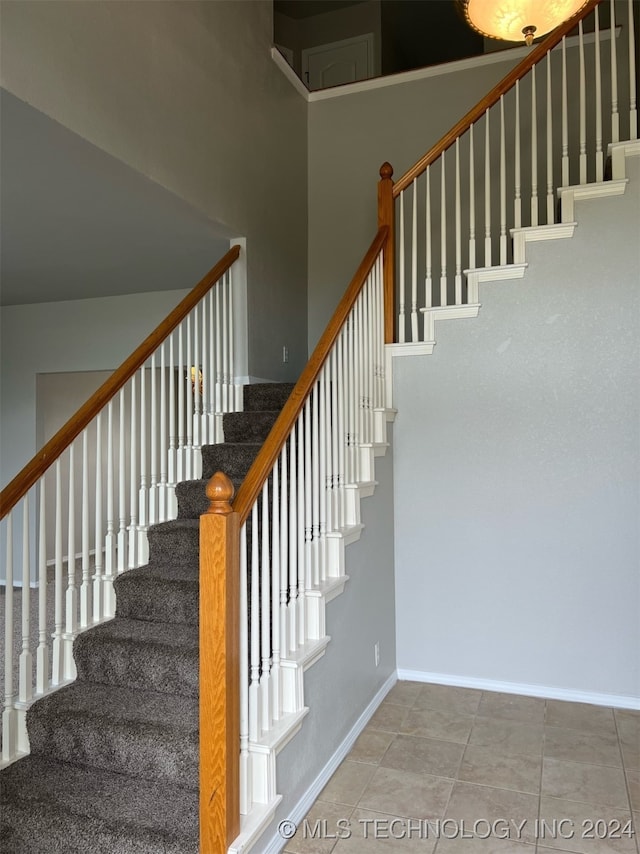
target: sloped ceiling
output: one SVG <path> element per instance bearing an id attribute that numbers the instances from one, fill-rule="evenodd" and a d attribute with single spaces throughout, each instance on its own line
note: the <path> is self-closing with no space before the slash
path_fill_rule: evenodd
<path id="1" fill-rule="evenodd" d="M 0 259 L 0 303 L 6 305 L 65 300 L 192 287 L 229 247 L 218 227 L 174 195 L 120 162 L 6 91 L 0 89 L 0 212 L 1 230 Z"/>

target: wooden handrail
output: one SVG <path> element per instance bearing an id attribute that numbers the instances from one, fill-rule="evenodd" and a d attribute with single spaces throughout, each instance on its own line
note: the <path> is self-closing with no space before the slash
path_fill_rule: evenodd
<path id="1" fill-rule="evenodd" d="M 433 146 L 400 178 L 393 184 L 393 197 L 397 198 L 401 191 L 405 189 L 452 145 L 456 139 L 468 130 L 470 126 L 483 116 L 486 111 L 499 101 L 500 97 L 508 91 L 568 33 L 597 6 L 600 0 L 591 0 L 583 9 L 552 32 L 540 43 L 455 125 Z"/>
<path id="2" fill-rule="evenodd" d="M 388 226 L 382 226 L 378 231 L 372 243 L 351 281 L 285 405 L 238 491 L 233 506 L 240 518 L 240 525 L 244 524 L 268 477 L 315 382 L 326 359 L 342 328 L 374 264 L 376 257 L 385 246 L 389 232 Z"/>
<path id="3" fill-rule="evenodd" d="M 8 513 L 101 410 L 120 390 L 124 385 L 230 267 L 239 256 L 241 248 L 236 245 L 230 249 L 128 358 L 75 413 L 0 493 L 0 520 Z"/>

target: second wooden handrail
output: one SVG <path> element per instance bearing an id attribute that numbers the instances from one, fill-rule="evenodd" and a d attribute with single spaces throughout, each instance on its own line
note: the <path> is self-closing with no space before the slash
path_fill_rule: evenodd
<path id="1" fill-rule="evenodd" d="M 74 414 L 0 493 L 0 520 L 4 517 L 28 491 L 92 420 L 117 393 L 158 347 L 199 302 L 208 291 L 224 274 L 239 257 L 240 246 L 233 246 L 127 359 L 97 390 L 78 411 Z"/>
<path id="2" fill-rule="evenodd" d="M 240 518 L 240 525 L 244 524 L 267 479 L 316 380 L 324 363 L 348 316 L 380 251 L 384 248 L 389 232 L 388 226 L 382 226 L 378 231 L 366 254 L 351 281 L 285 405 L 260 451 L 238 491 L 233 506 Z"/>
<path id="3" fill-rule="evenodd" d="M 500 97 L 512 88 L 515 84 L 519 80 L 569 33 L 574 27 L 596 7 L 601 0 L 590 0 L 589 4 L 553 31 L 540 43 L 481 100 L 410 168 L 393 184 L 393 197 L 395 198 L 404 190 L 451 146 L 470 126 L 483 116 L 486 111 L 499 101 Z"/>

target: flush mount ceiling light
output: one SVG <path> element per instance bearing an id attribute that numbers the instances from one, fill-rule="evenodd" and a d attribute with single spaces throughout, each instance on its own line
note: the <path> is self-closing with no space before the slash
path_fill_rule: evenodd
<path id="1" fill-rule="evenodd" d="M 533 40 L 548 33 L 570 18 L 586 5 L 586 0 L 459 0 L 466 19 L 470 26 L 487 37 L 511 41 L 521 41 L 523 37 L 529 47 Z"/>

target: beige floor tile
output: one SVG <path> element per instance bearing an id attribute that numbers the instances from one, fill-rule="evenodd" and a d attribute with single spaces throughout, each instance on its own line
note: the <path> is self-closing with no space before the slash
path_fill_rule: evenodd
<path id="1" fill-rule="evenodd" d="M 382 854 L 433 854 L 436 840 L 431 838 L 430 829 L 426 822 L 366 810 L 356 809 L 351 817 L 349 837 L 339 840 L 334 850 L 336 854 L 371 854 L 378 851 Z"/>
<path id="2" fill-rule="evenodd" d="M 631 812 L 607 806 L 573 802 L 569 800 L 541 797 L 538 840 L 539 850 L 549 849 L 576 852 L 580 854 L 637 854 L 635 838 L 622 834 L 622 829 L 629 826 L 631 819 Z M 605 838 L 599 839 L 595 829 L 596 821 L 600 832 Z M 546 823 L 543 835 L 542 820 Z M 554 819 L 556 830 L 554 834 Z"/>
<path id="3" fill-rule="evenodd" d="M 375 771 L 375 766 L 367 764 L 345 760 L 336 771 L 320 796 L 321 801 L 342 804 L 348 804 L 352 806 L 356 804 Z"/>
<path id="4" fill-rule="evenodd" d="M 385 698 L 386 701 L 399 705 L 412 706 L 416 700 L 419 693 L 423 686 L 422 683 L 411 682 L 407 681 L 398 681 L 389 692 Z"/>
<path id="5" fill-rule="evenodd" d="M 625 768 L 640 771 L 640 713 L 630 710 L 615 710 L 615 716 Z"/>
<path id="6" fill-rule="evenodd" d="M 535 854 L 535 845 L 523 842 L 518 842 L 512 839 L 504 839 L 497 836 L 491 836 L 485 839 L 480 837 L 466 838 L 461 835 L 456 838 L 442 838 L 438 843 L 435 854 Z"/>
<path id="7" fill-rule="evenodd" d="M 371 764 L 379 764 L 387 749 L 395 737 L 394 733 L 371 729 L 372 728 L 366 727 L 356 741 L 347 758 L 349 760 Z"/>
<path id="8" fill-rule="evenodd" d="M 296 834 L 287 842 L 285 850 L 286 854 L 330 854 L 334 849 L 338 835 L 343 827 L 347 826 L 354 807 L 325 802 L 318 800 L 298 827 Z"/>
<path id="9" fill-rule="evenodd" d="M 543 736 L 544 727 L 539 724 L 530 724 L 512 721 L 494 720 L 490 718 L 476 717 L 469 740 L 469 744 L 482 747 L 491 747 L 503 755 L 509 755 L 518 754 L 534 756 L 540 756 L 542 752 Z"/>
<path id="10" fill-rule="evenodd" d="M 364 792 L 358 804 L 360 808 L 399 816 L 420 819 L 434 819 L 442 817 L 453 785 L 451 780 L 428 775 L 420 775 L 405 771 L 379 767 Z"/>
<path id="11" fill-rule="evenodd" d="M 629 794 L 632 810 L 640 810 L 640 771 L 627 770 L 626 775 Z"/>
<path id="12" fill-rule="evenodd" d="M 478 716 L 542 724 L 544 720 L 546 700 L 540 698 L 528 697 L 502 693 L 484 692 L 477 712 Z"/>
<path id="13" fill-rule="evenodd" d="M 408 711 L 400 731 L 405 734 L 456 742 L 463 744 L 467 742 L 475 719 L 471 716 L 451 711 L 432 709 L 424 709 L 414 707 Z"/>
<path id="14" fill-rule="evenodd" d="M 396 733 L 399 732 L 406 717 L 409 711 L 408 706 L 393 704 L 385 700 L 378 708 L 369 722 L 368 728 Z"/>
<path id="15" fill-rule="evenodd" d="M 450 742 L 426 738 L 403 735 L 398 735 L 385 754 L 380 764 L 384 767 L 421 774 L 428 774 L 440 777 L 455 778 L 458 770 L 464 749 L 464 745 Z"/>
<path id="16" fill-rule="evenodd" d="M 545 726 L 545 735 L 544 751 L 545 757 L 570 761 L 601 765 L 620 766 L 622 762 L 618 740 L 615 736 L 607 732 L 584 731 L 561 727 Z"/>
<path id="17" fill-rule="evenodd" d="M 587 704 L 554 700 L 548 700 L 545 722 L 550 726 L 613 734 L 615 727 L 613 709 L 606 707 Z"/>
<path id="18" fill-rule="evenodd" d="M 417 697 L 415 704 L 415 708 L 426 708 L 437 709 L 467 715 L 474 715 L 477 711 L 483 692 L 477 690 L 452 686 L 428 684 L 423 686 Z"/>
<path id="19" fill-rule="evenodd" d="M 497 821 L 501 829 L 507 828 L 513 840 L 534 843 L 534 824 L 538 810 L 538 795 L 530 794 L 461 782 L 456 782 L 446 812 L 446 817 L 464 823 L 467 830 L 477 834 L 486 833 Z"/>
<path id="20" fill-rule="evenodd" d="M 618 768 L 545 758 L 543 763 L 542 792 L 543 796 L 590 803 L 596 803 L 625 809 L 629 808 L 629 802 L 623 769 Z"/>
<path id="21" fill-rule="evenodd" d="M 540 790 L 541 768 L 541 757 L 537 756 L 517 755 L 503 755 L 494 747 L 489 748 L 467 745 L 458 776 L 462 781 L 495 787 L 537 794 Z"/>

